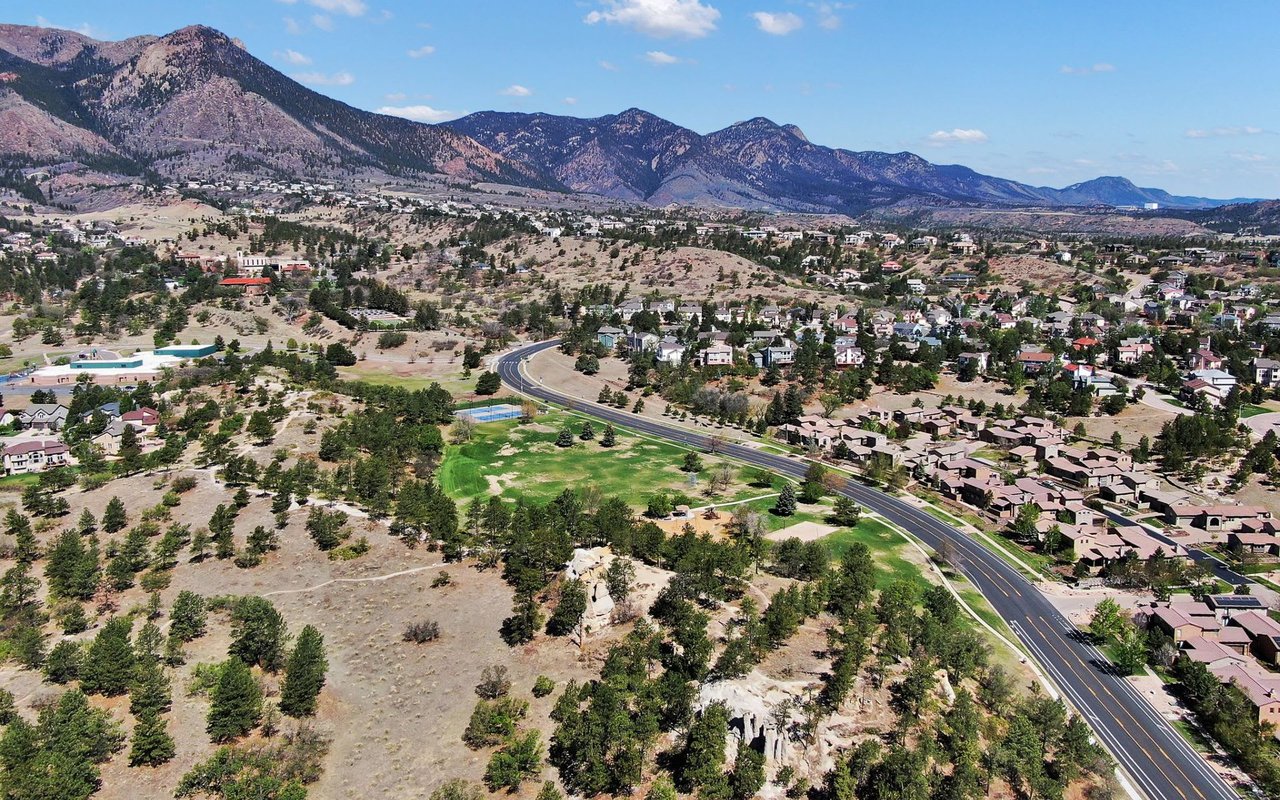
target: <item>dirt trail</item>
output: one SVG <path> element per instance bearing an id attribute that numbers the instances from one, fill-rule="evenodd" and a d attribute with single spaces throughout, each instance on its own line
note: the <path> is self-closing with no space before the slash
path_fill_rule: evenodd
<path id="1" fill-rule="evenodd" d="M 378 576 L 354 578 L 336 578 L 311 586 L 303 588 L 276 590 L 260 594 L 263 598 L 280 595 L 308 593 L 334 584 L 376 582 L 384 581 L 394 578 L 441 568 L 446 565 L 441 563 L 402 570 Z"/>

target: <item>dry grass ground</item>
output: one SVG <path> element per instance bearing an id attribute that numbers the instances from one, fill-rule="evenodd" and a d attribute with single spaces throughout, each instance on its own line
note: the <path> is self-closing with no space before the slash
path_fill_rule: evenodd
<path id="1" fill-rule="evenodd" d="M 1089 437 L 1108 443 L 1114 432 L 1119 432 L 1126 448 L 1135 447 L 1142 436 L 1147 436 L 1154 443 L 1164 424 L 1174 418 L 1174 414 L 1139 403 L 1130 405 L 1119 414 L 1112 416 L 1103 415 L 1079 418 L 1075 417 L 1064 419 L 1064 426 L 1072 430 L 1077 423 L 1083 422 Z"/>
<path id="2" fill-rule="evenodd" d="M 184 552 L 162 597 L 166 608 L 184 588 L 207 596 L 265 594 L 282 611 L 293 634 L 310 623 L 324 634 L 330 668 L 316 727 L 333 740 L 322 777 L 313 797 L 427 797 L 438 784 L 452 777 L 481 778 L 489 753 L 468 751 L 460 739 L 476 699 L 472 690 L 484 666 L 500 663 L 509 667 L 515 694 L 533 700 L 528 724 L 550 732 L 547 716 L 553 697 L 534 701 L 529 693 L 535 677 L 545 673 L 560 683 L 592 677 L 599 668 L 563 640 L 540 639 L 530 646 L 511 652 L 497 635 L 502 619 L 510 613 L 511 591 L 494 571 L 481 573 L 466 565 L 442 565 L 438 553 L 409 549 L 387 534 L 383 523 L 352 518 L 354 533 L 368 536 L 372 551 L 356 561 L 332 561 L 316 549 L 304 529 L 306 508 L 291 512 L 289 525 L 279 533 L 280 549 L 268 555 L 260 566 L 246 570 L 213 558 L 194 564 Z M 180 776 L 213 750 L 204 732 L 207 700 L 187 696 L 185 688 L 194 664 L 224 660 L 229 639 L 224 615 L 215 615 L 209 634 L 188 646 L 188 664 L 173 673 L 174 709 L 167 719 L 179 751 L 173 761 L 163 767 L 142 770 L 127 768 L 127 750 L 104 766 L 102 798 L 170 798 Z M 60 521 L 70 525 L 84 507 L 100 517 L 111 496 L 120 496 L 129 511 L 131 525 L 138 521 L 141 510 L 156 505 L 167 487 L 140 476 L 89 492 L 69 491 L 72 514 Z M 231 491 L 214 483 L 210 473 L 186 471 L 201 480 L 172 512 L 172 521 L 201 528 L 217 503 L 230 503 Z M 0 685 L 16 693 L 23 707 L 60 690 L 37 682 L 33 674 L 5 664 L 0 670 Z M 235 527 L 238 547 L 255 524 L 272 525 L 269 498 L 256 498 L 240 513 Z M 408 623 L 429 619 L 440 623 L 442 640 L 428 645 L 405 644 L 400 638 Z M 118 595 L 121 610 L 142 606 L 146 594 L 136 587 Z M 99 702 L 119 719 L 128 721 L 127 698 Z M 435 577 L 446 568 L 453 579 L 448 587 L 430 587 Z M 63 525 L 39 534 L 46 544 Z M 104 546 L 123 537 L 122 532 L 102 537 Z M 276 679 L 266 678 L 269 694 L 276 690 Z"/>

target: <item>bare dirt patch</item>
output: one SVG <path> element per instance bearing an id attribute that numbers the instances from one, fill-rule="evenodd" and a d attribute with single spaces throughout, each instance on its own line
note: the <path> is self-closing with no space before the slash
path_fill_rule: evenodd
<path id="1" fill-rule="evenodd" d="M 808 542 L 820 539 L 830 534 L 838 529 L 838 527 L 810 521 L 803 521 L 769 533 L 765 537 L 773 541 L 782 541 L 793 538 L 797 538 L 803 542 Z"/>

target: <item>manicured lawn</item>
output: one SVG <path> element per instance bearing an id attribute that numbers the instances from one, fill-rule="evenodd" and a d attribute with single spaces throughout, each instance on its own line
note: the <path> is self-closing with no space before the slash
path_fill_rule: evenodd
<path id="1" fill-rule="evenodd" d="M 745 470 L 733 464 L 734 481 L 720 497 L 708 498 L 704 492 L 713 466 L 721 463 L 713 457 L 702 453 L 703 469 L 696 486 L 690 484 L 690 475 L 679 470 L 687 450 L 676 446 L 639 437 L 618 429 L 616 447 L 606 449 L 599 444 L 605 424 L 593 420 L 596 439 L 584 442 L 576 437 L 585 420 L 558 411 L 540 415 L 534 424 L 522 425 L 516 420 L 477 424 L 473 440 L 465 444 L 449 444 L 437 476 L 444 491 L 461 503 L 496 493 L 509 501 L 521 497 L 544 504 L 568 488 L 597 487 L 604 497 L 619 496 L 636 508 L 644 508 L 651 496 L 660 491 L 684 492 L 695 506 L 727 502 L 770 492 L 769 488 L 751 487 L 746 484 Z M 555 443 L 566 421 L 575 434 L 573 447 L 559 448 Z"/>
<path id="2" fill-rule="evenodd" d="M 1246 418 L 1265 413 L 1272 413 L 1273 409 L 1258 405 L 1249 404 L 1241 407 L 1238 416 L 1241 418 Z"/>
<path id="3" fill-rule="evenodd" d="M 22 491 L 26 486 L 38 483 L 40 478 L 39 474 L 20 474 L 0 477 L 0 491 Z"/>
<path id="4" fill-rule="evenodd" d="M 413 391 L 430 387 L 433 383 L 437 383 L 457 397 L 462 397 L 474 392 L 476 381 L 483 370 L 476 370 L 470 379 L 463 379 L 460 374 L 434 377 L 426 376 L 403 376 L 381 371 L 363 371 L 356 368 L 347 368 L 339 371 L 340 377 L 345 380 L 365 382 L 370 384 L 391 386 Z"/>
<path id="5" fill-rule="evenodd" d="M 922 591 L 933 585 L 925 578 L 922 567 L 918 561 L 911 561 L 904 555 L 909 546 L 900 534 L 878 519 L 863 517 L 855 527 L 841 529 L 822 539 L 834 559 L 840 560 L 856 542 L 868 546 L 877 569 L 877 587 L 882 589 L 896 581 L 904 580 L 916 583 Z"/>
<path id="6" fill-rule="evenodd" d="M 760 513 L 769 532 L 776 531 L 801 522 L 813 522 L 828 525 L 827 519 L 832 513 L 833 508 L 831 499 L 825 498 L 818 503 L 812 504 L 798 503 L 795 514 L 788 516 L 775 515 L 772 510 L 776 504 L 777 497 L 768 497 L 746 504 L 754 510 Z M 781 491 L 782 483 L 781 479 L 776 479 L 773 489 L 757 489 L 761 493 Z"/>

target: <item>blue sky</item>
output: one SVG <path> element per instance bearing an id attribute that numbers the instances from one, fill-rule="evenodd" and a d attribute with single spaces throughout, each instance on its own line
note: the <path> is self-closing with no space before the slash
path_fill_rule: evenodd
<path id="1" fill-rule="evenodd" d="M 1275 32 L 1280 26 L 1280 1 L 1105 0 L 858 0 L 235 0 L 101 2 L 96 0 L 6 3 L 5 22 L 61 26 L 109 39 L 166 32 L 199 22 L 240 38 L 252 53 L 311 87 L 356 106 L 433 122 L 488 108 L 596 116 L 638 106 L 704 134 L 753 115 L 796 124 L 816 143 L 858 150 L 913 151 L 937 163 L 961 163 L 987 173 L 1040 185 L 1062 186 L 1101 175 L 1118 174 L 1184 195 L 1280 197 L 1280 91 L 1275 80 Z"/>

